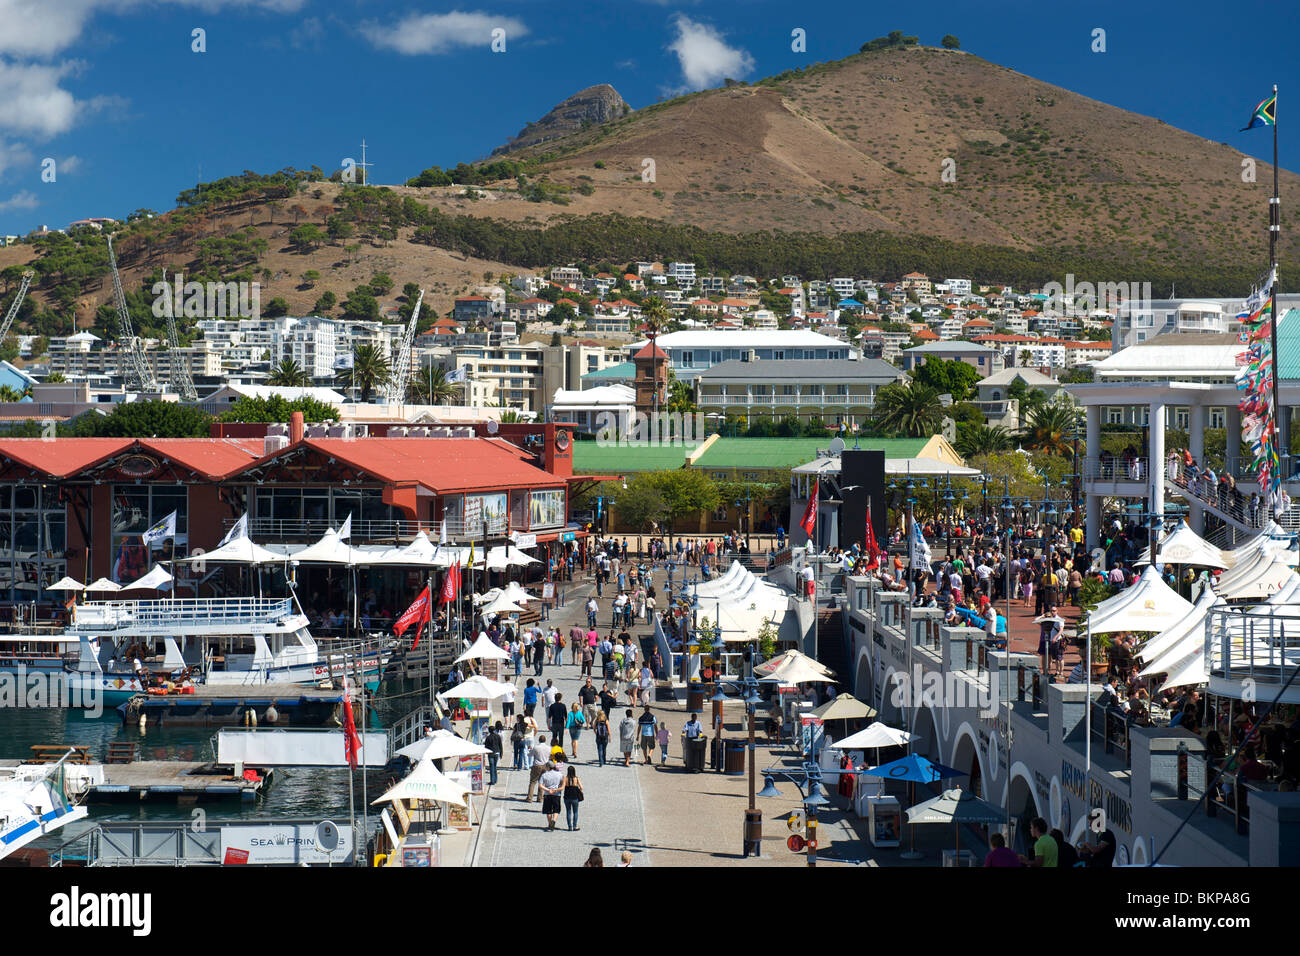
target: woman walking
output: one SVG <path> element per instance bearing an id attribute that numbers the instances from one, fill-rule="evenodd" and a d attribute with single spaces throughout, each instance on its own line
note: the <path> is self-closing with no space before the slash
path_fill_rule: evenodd
<path id="1" fill-rule="evenodd" d="M 605 766 L 607 750 L 610 737 L 610 727 L 606 711 L 601 710 L 597 712 L 594 725 L 594 735 L 596 746 L 599 766 Z"/>
<path id="2" fill-rule="evenodd" d="M 579 703 L 575 701 L 571 706 L 567 721 L 567 729 L 570 737 L 572 758 L 577 759 L 576 746 L 579 738 L 585 728 L 586 722 L 585 716 Z"/>
<path id="3" fill-rule="evenodd" d="M 567 825 L 570 831 L 576 831 L 580 829 L 578 825 L 578 818 L 579 804 L 584 800 L 584 789 L 574 766 L 569 765 L 563 788 L 563 800 L 565 808 Z"/>
<path id="4" fill-rule="evenodd" d="M 523 765 L 525 744 L 526 728 L 523 715 L 517 715 L 516 720 L 512 728 L 510 739 L 513 750 L 513 762 L 512 769 L 518 771 L 524 769 Z"/>

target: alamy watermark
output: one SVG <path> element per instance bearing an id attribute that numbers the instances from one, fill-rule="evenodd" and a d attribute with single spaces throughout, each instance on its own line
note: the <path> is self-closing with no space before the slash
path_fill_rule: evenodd
<path id="1" fill-rule="evenodd" d="M 260 284 L 256 282 L 213 282 L 185 281 L 183 273 L 176 273 L 170 282 L 166 278 L 154 283 L 150 291 L 155 296 L 151 313 L 157 318 L 215 318 L 238 317 L 255 319 L 260 318 Z"/>
<path id="2" fill-rule="evenodd" d="M 46 709 L 53 708 L 83 710 L 89 718 L 100 717 L 103 712 L 103 691 L 97 684 L 69 681 L 70 675 L 62 671 L 28 670 L 24 664 L 19 664 L 12 670 L 0 672 L 0 709 Z"/>
<path id="3" fill-rule="evenodd" d="M 992 688 L 971 681 L 952 671 L 926 671 L 916 662 L 910 677 L 906 671 L 896 671 L 891 676 L 893 686 L 890 692 L 893 706 L 899 708 L 928 706 L 932 708 L 978 708 L 981 716 L 989 719 L 999 714 L 999 702 L 994 696 Z"/>
<path id="4" fill-rule="evenodd" d="M 610 411 L 602 411 L 596 415 L 596 440 L 598 445 L 678 446 L 695 444 L 707 438 L 705 417 L 703 413 L 656 412 L 647 414 L 643 412 L 621 413 Z"/>
<path id="5" fill-rule="evenodd" d="M 1060 317 L 1099 310 L 1109 311 L 1124 308 L 1131 311 L 1135 309 L 1151 309 L 1151 282 L 1076 282 L 1073 273 L 1066 275 L 1065 285 L 1055 281 L 1044 284 L 1042 294 L 1046 297 L 1041 310 L 1044 315 Z"/>

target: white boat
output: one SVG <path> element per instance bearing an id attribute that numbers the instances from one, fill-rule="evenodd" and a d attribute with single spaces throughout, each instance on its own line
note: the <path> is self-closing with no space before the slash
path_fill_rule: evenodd
<path id="1" fill-rule="evenodd" d="M 56 764 L 21 764 L 10 767 L 0 767 L 0 861 L 24 846 L 69 824 L 86 817 L 88 812 L 85 807 L 77 805 L 70 793 L 68 775 L 73 769 L 61 761 Z M 75 768 L 84 771 L 93 768 Z M 98 771 L 102 777 L 102 766 Z"/>
<path id="2" fill-rule="evenodd" d="M 104 690 L 140 690 L 116 685 L 133 679 L 133 660 L 163 657 L 149 668 L 172 676 L 186 671 L 188 678 L 209 685 L 254 686 L 266 684 L 320 684 L 361 672 L 367 680 L 378 678 L 386 661 L 386 652 L 374 644 L 323 653 L 309 631 L 308 620 L 291 599 L 237 598 L 200 598 L 167 600 L 95 602 L 74 606 L 72 623 L 64 636 L 77 641 L 81 649 L 75 672 L 92 682 L 103 679 Z"/>

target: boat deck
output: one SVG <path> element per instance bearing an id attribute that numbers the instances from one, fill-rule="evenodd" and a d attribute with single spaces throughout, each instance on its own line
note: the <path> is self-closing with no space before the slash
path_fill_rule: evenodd
<path id="1" fill-rule="evenodd" d="M 104 764 L 105 783 L 91 786 L 87 794 L 86 802 L 143 801 L 170 801 L 191 802 L 235 799 L 253 800 L 271 780 L 271 771 L 256 781 L 231 776 L 227 769 L 218 769 L 213 763 L 185 761 L 142 761 L 123 764 Z"/>

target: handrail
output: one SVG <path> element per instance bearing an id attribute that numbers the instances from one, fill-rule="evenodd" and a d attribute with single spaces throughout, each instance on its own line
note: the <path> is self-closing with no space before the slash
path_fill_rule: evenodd
<path id="1" fill-rule="evenodd" d="M 244 624 L 270 624 L 285 620 L 295 614 L 292 599 L 242 598 L 194 598 L 160 601 L 120 601 L 98 602 L 73 606 L 73 627 L 85 629 L 116 629 L 126 627 L 155 626 L 181 627 L 187 625 Z"/>

